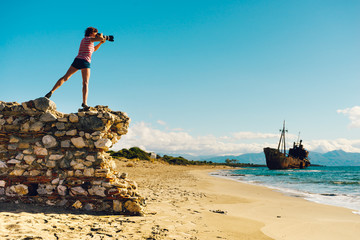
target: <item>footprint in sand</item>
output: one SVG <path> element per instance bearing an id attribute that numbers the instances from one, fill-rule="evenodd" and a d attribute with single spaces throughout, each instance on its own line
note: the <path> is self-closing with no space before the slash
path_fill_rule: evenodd
<path id="1" fill-rule="evenodd" d="M 5 228 L 8 230 L 16 230 L 20 228 L 20 226 L 16 224 L 8 224 L 10 225 L 6 225 Z"/>

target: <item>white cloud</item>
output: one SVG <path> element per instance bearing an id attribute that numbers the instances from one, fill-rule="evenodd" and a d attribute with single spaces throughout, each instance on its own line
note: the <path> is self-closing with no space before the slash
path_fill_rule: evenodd
<path id="1" fill-rule="evenodd" d="M 114 146 L 114 150 L 118 150 L 122 148 L 127 148 L 137 146 L 145 150 L 150 151 L 166 153 L 191 154 L 196 155 L 211 155 L 238 154 L 252 152 L 261 152 L 265 144 L 259 143 L 244 143 L 238 142 L 236 143 L 227 141 L 226 138 L 222 137 L 218 138 L 212 135 L 200 136 L 195 137 L 184 131 L 163 131 L 158 129 L 152 128 L 152 126 L 143 122 L 133 124 L 130 128 L 127 135 L 123 136 L 121 140 Z M 232 140 L 233 136 L 228 139 Z"/>
<path id="2" fill-rule="evenodd" d="M 352 140 L 341 138 L 333 140 L 313 140 L 309 142 L 304 144 L 304 147 L 310 151 L 321 152 L 325 152 L 337 150 L 342 150 L 348 152 L 360 152 L 360 140 Z"/>
<path id="3" fill-rule="evenodd" d="M 279 134 L 243 132 L 234 133 L 228 136 L 217 137 L 213 135 L 199 136 L 193 136 L 183 130 L 173 131 L 175 130 L 161 130 L 153 128 L 149 123 L 139 122 L 131 125 L 128 132 L 113 148 L 115 150 L 137 146 L 147 151 L 153 151 L 157 153 L 179 154 L 204 155 L 238 155 L 244 153 L 251 153 L 262 152 L 264 147 L 277 147 Z M 304 142 L 304 147 L 310 151 L 324 152 L 342 149 L 348 152 L 360 152 L 360 140 L 351 140 L 340 138 L 333 140 L 308 140 Z M 293 142 L 297 140 L 297 135 L 287 134 L 287 147 Z"/>
<path id="4" fill-rule="evenodd" d="M 166 125 L 166 122 L 161 120 L 158 120 L 157 123 L 164 126 Z"/>
<path id="5" fill-rule="evenodd" d="M 351 108 L 347 108 L 342 110 L 341 109 L 336 111 L 339 113 L 341 113 L 349 117 L 351 123 L 350 123 L 349 127 L 353 128 L 357 128 L 360 127 L 360 106 L 355 106 Z"/>
<path id="6" fill-rule="evenodd" d="M 232 136 L 236 139 L 261 139 L 278 138 L 279 136 L 279 134 L 263 133 L 245 132 L 236 132 L 238 133 L 233 133 Z"/>

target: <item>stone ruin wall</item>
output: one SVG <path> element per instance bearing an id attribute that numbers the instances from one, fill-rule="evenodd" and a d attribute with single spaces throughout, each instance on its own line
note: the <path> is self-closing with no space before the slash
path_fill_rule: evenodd
<path id="1" fill-rule="evenodd" d="M 130 120 L 125 113 L 113 111 L 103 106 L 92 107 L 86 111 L 80 109 L 78 113 L 64 114 L 57 111 L 55 103 L 46 98 L 40 98 L 20 104 L 13 102 L 0 102 L 0 201 L 18 201 L 28 203 L 50 205 L 94 211 L 104 211 L 123 214 L 142 215 L 144 202 L 137 192 L 137 186 L 135 182 L 127 179 L 127 174 L 115 172 L 115 162 L 106 151 L 127 132 Z"/>

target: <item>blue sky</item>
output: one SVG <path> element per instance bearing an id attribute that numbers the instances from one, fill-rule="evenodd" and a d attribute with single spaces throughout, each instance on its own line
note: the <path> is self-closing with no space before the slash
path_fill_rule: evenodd
<path id="1" fill-rule="evenodd" d="M 285 118 L 292 141 L 300 131 L 305 144 L 310 150 L 323 151 L 338 149 L 360 152 L 360 111 L 359 104 L 360 74 L 360 1 L 355 0 L 267 1 L 158 1 L 7 1 L 3 3 L 0 12 L 3 35 L 0 39 L 0 100 L 23 102 L 45 95 L 66 71 L 76 55 L 86 27 L 93 26 L 105 34 L 115 36 L 115 42 L 107 42 L 93 55 L 88 105 L 107 105 L 113 109 L 127 112 L 132 120 L 129 134 L 118 143 L 116 148 L 136 145 L 155 152 L 202 154 L 216 154 L 258 152 L 266 145 L 277 145 L 279 128 Z M 67 113 L 76 112 L 81 103 L 81 74 L 77 73 L 53 94 L 52 100 L 56 103 L 59 111 Z"/>

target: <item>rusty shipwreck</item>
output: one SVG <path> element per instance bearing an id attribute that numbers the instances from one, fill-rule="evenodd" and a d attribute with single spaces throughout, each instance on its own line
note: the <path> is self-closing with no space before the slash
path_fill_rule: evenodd
<path id="1" fill-rule="evenodd" d="M 302 144 L 302 139 L 296 143 L 294 141 L 293 147 L 289 149 L 288 155 L 286 152 L 285 133 L 286 132 L 285 127 L 285 120 L 283 124 L 283 129 L 281 130 L 281 134 L 278 146 L 278 148 L 276 149 L 268 147 L 264 149 L 267 167 L 272 170 L 281 169 L 302 169 L 307 167 L 311 164 L 308 158 L 309 151 L 305 150 Z"/>

